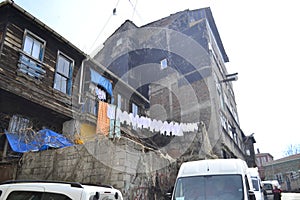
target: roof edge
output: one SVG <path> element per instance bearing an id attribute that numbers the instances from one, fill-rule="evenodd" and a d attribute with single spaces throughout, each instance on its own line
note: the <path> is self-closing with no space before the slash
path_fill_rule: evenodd
<path id="1" fill-rule="evenodd" d="M 16 9 L 23 14 L 31 19 L 42 27 L 44 28 L 55 35 L 56 37 L 60 39 L 64 42 L 69 45 L 77 51 L 86 57 L 87 57 L 87 53 L 84 52 L 61 35 L 48 26 L 37 18 L 35 17 L 27 11 L 13 1 L 11 0 L 7 0 L 0 3 L 0 7 L 1 7 L 5 5 L 10 5 Z"/>

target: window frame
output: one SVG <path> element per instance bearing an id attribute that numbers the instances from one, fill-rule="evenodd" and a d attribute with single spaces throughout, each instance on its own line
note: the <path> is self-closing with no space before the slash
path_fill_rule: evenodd
<path id="1" fill-rule="evenodd" d="M 23 74 L 33 78 L 39 80 L 43 79 L 46 72 L 43 68 L 44 64 L 43 62 L 46 49 L 46 41 L 40 37 L 30 31 L 26 29 L 25 30 L 23 34 L 22 45 L 19 53 L 19 57 L 17 67 L 18 65 L 17 71 L 18 75 L 19 75 Z"/>
<path id="2" fill-rule="evenodd" d="M 22 48 L 22 53 L 24 54 L 31 59 L 35 61 L 41 62 L 39 63 L 42 64 L 44 59 L 46 43 L 46 41 L 32 32 L 27 29 L 26 28 L 23 35 Z M 25 48 L 25 43 L 27 35 L 29 38 L 29 36 L 36 41 L 40 42 L 42 44 L 41 47 L 39 55 L 40 58 L 36 58 L 31 54 L 27 53 L 24 48 Z M 42 53 L 41 51 L 42 49 Z"/>
<path id="3" fill-rule="evenodd" d="M 132 114 L 135 116 L 139 115 L 139 108 L 137 104 L 133 103 L 132 104 L 132 109 L 131 107 L 132 111 Z M 136 109 L 135 110 L 135 108 L 136 108 Z"/>
<path id="4" fill-rule="evenodd" d="M 168 59 L 166 58 L 162 59 L 160 62 L 160 66 L 161 70 L 163 70 L 167 68 L 168 68 Z"/>
<path id="5" fill-rule="evenodd" d="M 72 93 L 72 79 L 73 75 L 74 65 L 75 64 L 74 59 L 68 56 L 64 53 L 62 51 L 58 50 L 57 55 L 55 70 L 54 75 L 53 89 L 57 90 L 57 91 L 61 92 L 70 96 Z M 69 70 L 68 77 L 65 76 L 65 75 L 58 71 L 59 63 L 59 58 L 61 57 L 66 60 L 69 61 Z M 60 87 L 56 87 L 57 79 L 58 79 L 57 75 L 58 75 L 63 78 L 64 78 L 68 79 L 66 80 L 65 93 L 62 89 L 60 84 Z"/>

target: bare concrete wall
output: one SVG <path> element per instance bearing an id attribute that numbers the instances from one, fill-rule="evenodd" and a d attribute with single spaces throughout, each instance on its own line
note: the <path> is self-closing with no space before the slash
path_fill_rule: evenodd
<path id="1" fill-rule="evenodd" d="M 104 138 L 84 144 L 61 149 L 55 149 L 38 152 L 33 152 L 24 154 L 21 160 L 17 175 L 17 179 L 41 179 L 52 180 L 75 181 L 84 183 L 109 184 L 121 190 L 126 199 L 157 199 L 173 187 L 175 180 L 179 164 L 167 156 L 151 149 L 145 147 L 133 141 L 126 138 L 122 138 L 114 141 Z"/>

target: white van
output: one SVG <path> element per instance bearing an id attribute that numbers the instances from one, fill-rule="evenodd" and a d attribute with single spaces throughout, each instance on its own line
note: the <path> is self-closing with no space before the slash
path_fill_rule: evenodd
<path id="1" fill-rule="evenodd" d="M 240 159 L 213 159 L 211 160 L 203 160 L 187 162 L 183 163 L 180 168 L 177 177 L 175 185 L 172 196 L 172 200 L 220 200 L 255 200 L 255 197 L 250 176 L 246 162 Z"/>
<path id="2" fill-rule="evenodd" d="M 264 198 L 262 189 L 262 185 L 258 170 L 258 168 L 256 167 L 254 168 L 250 168 L 248 169 L 250 173 L 253 187 L 256 199 L 257 200 L 263 200 Z"/>
<path id="3" fill-rule="evenodd" d="M 54 199 L 58 200 L 123 200 L 121 192 L 111 186 L 101 185 L 103 186 L 86 185 L 75 182 L 48 181 L 39 181 L 41 180 L 33 181 L 31 180 L 27 181 L 17 180 L 15 181 L 7 181 L 0 184 L 0 200 L 10 200 L 23 199 L 46 200 L 50 200 Z"/>

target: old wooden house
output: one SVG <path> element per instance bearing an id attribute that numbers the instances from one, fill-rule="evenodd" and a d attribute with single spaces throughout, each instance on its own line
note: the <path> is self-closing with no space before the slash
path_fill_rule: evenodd
<path id="1" fill-rule="evenodd" d="M 121 80 L 101 64 L 90 58 L 86 54 L 45 24 L 10 0 L 0 3 L 0 120 L 0 160 L 1 180 L 13 178 L 16 173 L 13 163 L 19 159 L 21 154 L 12 151 L 4 133 L 16 133 L 22 135 L 29 133 L 30 137 L 39 130 L 46 128 L 61 134 L 72 140 L 76 139 L 85 140 L 93 139 L 97 133 L 99 106 L 96 91 L 101 91 L 105 97 L 100 101 L 109 104 L 114 104 L 127 113 L 145 114 L 145 107 L 149 102 L 134 89 Z M 118 130 L 119 137 L 121 131 L 119 125 Z M 126 132 L 130 135 L 130 130 Z"/>
<path id="2" fill-rule="evenodd" d="M 3 1 L 0 6 L 0 107 L 0 133 L 7 131 L 12 132 L 23 132 L 29 129 L 38 130 L 44 128 L 48 128 L 61 133 L 63 127 L 63 123 L 73 118 L 72 105 L 72 92 L 74 88 L 74 78 L 80 68 L 82 61 L 86 58 L 85 54 L 68 41 L 46 25 L 14 3 L 13 1 Z M 6 151 L 7 144 L 1 136 L 2 149 L 1 160 L 8 160 L 4 158 L 9 155 Z"/>

